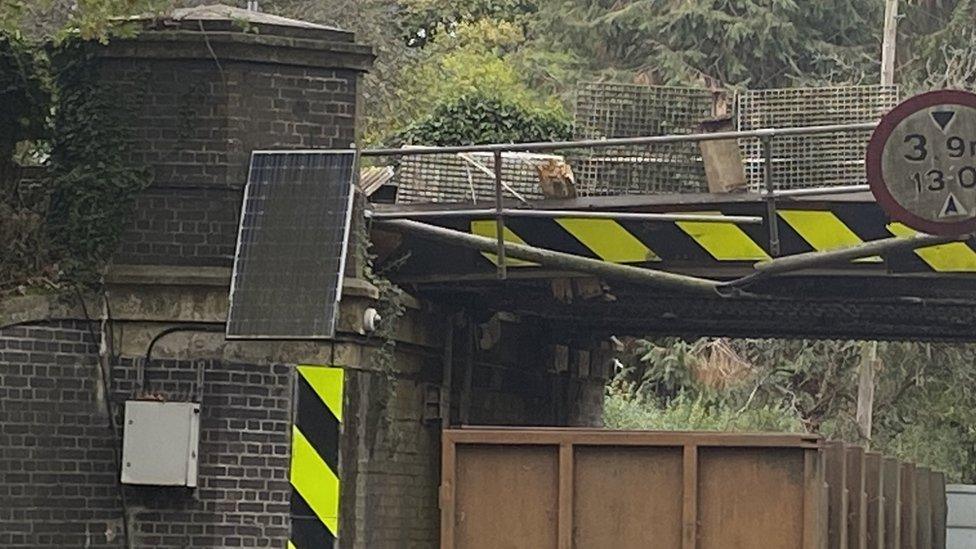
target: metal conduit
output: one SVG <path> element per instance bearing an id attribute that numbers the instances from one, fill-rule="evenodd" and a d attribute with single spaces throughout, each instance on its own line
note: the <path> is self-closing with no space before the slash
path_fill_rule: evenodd
<path id="1" fill-rule="evenodd" d="M 600 211 L 550 210 L 534 210 L 505 208 L 501 210 L 502 215 L 511 217 L 546 218 L 576 218 L 674 222 L 678 221 L 746 224 L 762 224 L 763 218 L 759 216 L 736 216 L 696 214 L 677 214 Z M 367 212 L 366 216 L 375 219 L 389 220 L 396 219 L 448 218 L 454 217 L 481 216 L 490 217 L 496 214 L 496 209 L 461 209 L 457 210 L 402 212 Z"/>

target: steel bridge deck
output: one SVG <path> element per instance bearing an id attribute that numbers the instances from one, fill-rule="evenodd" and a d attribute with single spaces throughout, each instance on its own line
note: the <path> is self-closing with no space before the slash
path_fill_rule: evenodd
<path id="1" fill-rule="evenodd" d="M 411 234 L 395 235 L 375 225 L 372 231 L 381 269 L 392 268 L 388 276 L 415 292 L 455 308 L 470 305 L 548 319 L 572 329 L 612 333 L 733 336 L 961 340 L 972 339 L 976 322 L 976 249 L 968 243 L 955 243 L 856 261 L 774 278 L 748 288 L 751 296 L 702 298 L 603 281 L 601 289 L 579 292 L 579 276 L 509 259 L 507 280 L 497 280 L 495 256 L 464 248 L 430 242 Z M 748 224 L 558 218 L 507 218 L 506 240 L 613 262 L 730 281 L 752 273 L 756 262 L 772 258 L 766 202 L 756 194 L 733 195 L 675 195 L 640 197 L 612 197 L 538 203 L 548 209 L 674 213 L 710 212 L 763 218 L 762 224 Z M 778 200 L 780 256 L 845 247 L 873 240 L 913 234 L 910 230 L 889 221 L 868 193 Z M 494 219 L 446 216 L 425 218 L 425 222 L 494 238 Z M 471 204 L 413 206 L 376 206 L 375 211 L 402 212 L 471 209 Z"/>

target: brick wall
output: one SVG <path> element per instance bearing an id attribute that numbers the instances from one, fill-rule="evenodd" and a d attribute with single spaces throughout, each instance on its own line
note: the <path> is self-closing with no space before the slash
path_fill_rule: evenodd
<path id="1" fill-rule="evenodd" d="M 198 368 L 203 368 L 198 488 L 194 490 L 177 488 L 127 487 L 134 528 L 132 534 L 138 546 L 175 548 L 188 547 L 284 547 L 289 534 L 289 459 L 293 368 L 287 365 L 248 364 L 211 360 L 156 360 L 144 373 L 150 381 L 144 389 L 174 400 L 183 400 L 194 397 Z M 124 358 L 113 369 L 114 386 L 113 397 L 120 403 L 138 393 L 136 360 Z"/>
<path id="2" fill-rule="evenodd" d="M 75 321 L 0 330 L 0 546 L 13 548 L 78 547 L 121 547 L 122 508 L 113 453 L 117 443 L 99 397 L 97 351 L 85 323 Z M 292 367 L 284 365 L 259 365 L 210 360 L 157 360 L 145 371 L 150 383 L 145 389 L 179 400 L 196 394 L 197 367 L 204 367 L 198 490 L 126 486 L 132 541 L 136 547 L 284 547 L 289 533 L 289 480 Z M 113 368 L 112 402 L 116 410 L 139 390 L 134 359 L 122 358 Z"/>
<path id="3" fill-rule="evenodd" d="M 121 507 L 113 458 L 114 439 L 102 406 L 96 399 L 98 392 L 96 346 L 83 322 L 61 322 L 43 326 L 20 327 L 0 330 L 0 496 L 0 546 L 13 548 L 78 547 L 120 547 Z"/>
<path id="4" fill-rule="evenodd" d="M 130 154 L 134 164 L 148 166 L 154 185 L 137 201 L 134 217 L 129 221 L 117 262 L 132 264 L 165 264 L 199 266 L 231 265 L 236 238 L 236 225 L 251 151 L 264 149 L 329 148 L 349 149 L 354 139 L 358 71 L 224 60 L 218 68 L 212 59 L 186 60 L 108 58 L 101 62 L 101 80 L 106 83 L 118 104 L 129 112 L 127 130 L 131 133 Z"/>
<path id="5" fill-rule="evenodd" d="M 411 375 L 397 376 L 394 381 L 377 372 L 347 371 L 346 406 L 342 456 L 343 495 L 340 516 L 340 546 L 348 549 L 399 548 L 403 547 L 432 548 L 439 546 L 439 510 L 438 506 L 440 422 L 424 422 L 424 405 L 428 387 L 436 369 L 432 363 L 423 376 Z"/>

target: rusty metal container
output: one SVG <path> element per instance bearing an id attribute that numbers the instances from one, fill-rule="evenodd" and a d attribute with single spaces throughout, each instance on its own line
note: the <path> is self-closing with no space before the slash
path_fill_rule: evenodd
<path id="1" fill-rule="evenodd" d="M 521 429 L 477 428 L 444 431 L 441 493 L 442 549 L 508 548 L 573 548 L 778 549 L 821 549 L 826 546 L 826 489 L 820 439 L 812 435 L 673 432 L 634 432 L 579 429 Z"/>

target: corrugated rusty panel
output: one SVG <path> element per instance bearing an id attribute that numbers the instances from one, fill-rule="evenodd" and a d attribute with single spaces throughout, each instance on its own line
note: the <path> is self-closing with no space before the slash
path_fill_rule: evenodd
<path id="1" fill-rule="evenodd" d="M 575 487 L 573 514 L 575 545 L 581 547 L 636 547 L 653 538 L 663 547 L 680 547 L 682 536 L 682 497 L 647 497 L 653 494 L 682 494 L 682 480 L 683 454 L 679 447 L 602 447 L 582 446 L 575 449 L 574 483 Z"/>
<path id="2" fill-rule="evenodd" d="M 848 510 L 847 520 L 848 524 L 848 541 L 847 548 L 852 549 L 864 549 L 867 544 L 867 503 L 865 487 L 864 462 L 865 453 L 863 448 L 858 446 L 845 446 L 847 464 L 846 471 Z"/>
<path id="3" fill-rule="evenodd" d="M 931 488 L 931 469 L 924 467 L 917 467 L 915 471 L 915 476 L 917 535 L 917 545 L 919 549 L 932 549 L 932 515 Z"/>
<path id="4" fill-rule="evenodd" d="M 947 507 L 945 474 L 940 472 L 933 471 L 930 475 L 930 490 L 932 518 L 931 517 L 932 531 L 932 545 L 933 549 L 946 549 L 947 523 Z"/>
<path id="5" fill-rule="evenodd" d="M 513 446 L 465 445 L 457 449 L 457 479 L 455 533 L 458 547 L 531 547 L 543 549 L 557 546 L 556 529 L 557 522 L 559 462 L 558 447 L 542 446 Z"/>
<path id="6" fill-rule="evenodd" d="M 901 505 L 900 509 L 901 517 L 901 549 L 925 549 L 918 547 L 917 542 L 916 488 L 916 484 L 915 465 L 908 463 L 901 463 Z"/>
<path id="7" fill-rule="evenodd" d="M 885 533 L 884 499 L 886 495 L 884 491 L 883 466 L 883 456 L 876 452 L 866 452 L 864 460 L 864 466 L 865 492 L 867 500 L 866 515 L 866 521 L 867 529 L 866 534 L 867 548 L 872 549 L 884 549 L 885 545 L 884 533 Z"/>
<path id="8" fill-rule="evenodd" d="M 462 429 L 443 432 L 442 539 L 443 548 L 549 547 L 680 548 L 684 549 L 745 547 L 821 549 L 823 545 L 823 471 L 818 438 L 804 435 L 746 435 L 725 433 L 629 432 L 582 429 Z"/>
<path id="9" fill-rule="evenodd" d="M 847 462 L 844 443 L 840 441 L 830 441 L 825 444 L 825 451 L 826 481 L 829 487 L 828 492 L 828 546 L 832 549 L 847 547 L 848 539 L 848 523 L 847 519 L 848 511 L 847 478 L 846 474 Z"/>
<path id="10" fill-rule="evenodd" d="M 900 549 L 901 545 L 901 481 L 900 464 L 896 458 L 885 457 L 883 461 L 884 505 L 885 533 L 884 540 L 886 549 Z"/>
<path id="11" fill-rule="evenodd" d="M 804 456 L 803 452 L 785 448 L 701 448 L 699 457 L 698 510 L 699 537 L 697 547 L 701 549 L 726 549 L 732 547 L 800 547 L 804 528 Z"/>

